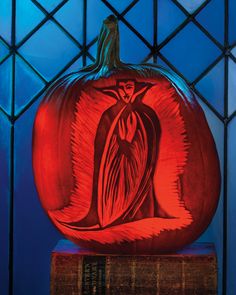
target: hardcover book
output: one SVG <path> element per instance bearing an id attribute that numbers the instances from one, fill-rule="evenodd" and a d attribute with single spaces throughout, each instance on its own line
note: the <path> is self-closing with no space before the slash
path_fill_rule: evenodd
<path id="1" fill-rule="evenodd" d="M 96 294 L 107 295 L 116 294 L 169 295 L 187 294 L 196 295 L 217 295 L 217 261 L 213 244 L 203 243 L 196 243 L 178 252 L 169 254 L 147 255 L 136 255 L 98 254 L 94 252 L 82 249 L 66 240 L 61 240 L 52 253 L 51 270 L 51 295 L 66 295 L 70 294 L 77 295 L 81 294 L 85 295 Z"/>

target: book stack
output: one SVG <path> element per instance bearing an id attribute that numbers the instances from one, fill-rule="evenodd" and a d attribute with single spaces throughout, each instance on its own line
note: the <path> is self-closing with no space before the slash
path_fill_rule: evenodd
<path id="1" fill-rule="evenodd" d="M 90 295 L 95 294 L 108 295 L 115 294 L 166 295 L 176 295 L 180 294 L 189 295 L 209 295 L 217 294 L 217 261 L 214 246 L 208 243 L 197 243 L 175 253 L 158 255 L 129 255 L 99 254 L 84 250 L 66 240 L 61 240 L 53 251 L 51 259 L 51 295 Z"/>

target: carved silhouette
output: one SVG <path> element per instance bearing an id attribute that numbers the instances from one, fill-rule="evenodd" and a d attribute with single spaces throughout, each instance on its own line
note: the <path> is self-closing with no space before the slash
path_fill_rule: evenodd
<path id="1" fill-rule="evenodd" d="M 117 84 L 113 87 L 97 89 L 103 93 L 117 99 L 117 103 L 105 111 L 102 116 L 99 123 L 95 140 L 94 170 L 93 185 L 93 199 L 90 213 L 86 218 L 95 221 L 95 215 L 97 215 L 97 219 L 95 223 L 99 223 L 101 227 L 127 222 L 157 215 L 157 204 L 153 186 L 153 178 L 154 170 L 158 156 L 159 141 L 161 134 L 161 130 L 159 121 L 154 111 L 148 106 L 143 103 L 142 99 L 145 94 L 153 85 L 150 83 L 139 83 L 134 80 L 125 80 L 117 80 Z"/>
<path id="2" fill-rule="evenodd" d="M 134 235 L 127 237 L 127 233 L 137 232 L 137 236 L 146 237 L 151 233 L 158 234 L 163 230 L 179 229 L 192 222 L 192 218 L 183 201 L 179 190 L 181 185 L 179 177 L 187 159 L 187 152 L 188 144 L 186 138 L 184 124 L 179 112 L 179 104 L 173 100 L 174 89 L 169 89 L 166 95 L 160 95 L 159 100 L 156 100 L 146 92 L 156 85 L 149 82 L 139 82 L 134 79 L 117 79 L 114 86 L 100 88 L 92 87 L 91 96 L 82 91 L 76 106 L 75 120 L 72 125 L 72 150 L 74 187 L 68 205 L 59 210 L 49 211 L 54 220 L 71 232 L 75 230 L 77 235 L 86 238 L 94 237 L 103 243 L 120 239 L 135 239 Z M 174 150 L 179 156 L 178 160 L 169 152 Z M 115 233 L 119 231 L 119 235 L 109 235 L 109 229 Z M 103 235 L 99 235 L 99 229 L 104 230 Z M 122 231 L 118 230 L 121 225 Z"/>

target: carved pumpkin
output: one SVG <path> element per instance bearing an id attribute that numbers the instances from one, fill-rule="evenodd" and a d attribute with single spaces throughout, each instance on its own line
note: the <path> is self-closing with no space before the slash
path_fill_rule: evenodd
<path id="1" fill-rule="evenodd" d="M 41 202 L 48 215 L 57 228 L 69 239 L 81 246 L 102 252 L 139 253 L 153 253 L 176 250 L 193 241 L 207 228 L 217 207 L 220 187 L 219 162 L 214 142 L 203 112 L 192 93 L 181 79 L 173 73 L 154 65 L 133 65 L 121 63 L 118 56 L 119 42 L 117 20 L 111 15 L 103 24 L 98 44 L 97 60 L 95 64 L 62 78 L 52 85 L 39 107 L 35 120 L 33 136 L 33 162 L 35 181 Z"/>

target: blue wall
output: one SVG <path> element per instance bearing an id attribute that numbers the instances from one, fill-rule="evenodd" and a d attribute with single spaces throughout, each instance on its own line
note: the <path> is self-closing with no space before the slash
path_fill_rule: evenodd
<path id="1" fill-rule="evenodd" d="M 214 242 L 217 249 L 219 269 L 219 294 L 226 290 L 222 284 L 223 272 L 223 257 L 227 266 L 227 295 L 236 295 L 236 282 L 235 278 L 236 262 L 235 246 L 236 226 L 235 216 L 236 210 L 235 196 L 236 192 L 236 153 L 236 77 L 236 0 L 191 1 L 187 0 L 141 0 L 137 1 L 125 0 L 5 0 L 0 2 L 0 291 L 1 295 L 11 294 L 18 295 L 36 295 L 49 294 L 49 277 L 50 253 L 61 236 L 52 225 L 40 205 L 33 180 L 31 164 L 31 139 L 33 121 L 37 107 L 48 84 L 63 74 L 79 69 L 83 65 L 93 63 L 96 52 L 96 38 L 99 32 L 102 20 L 112 13 L 120 14 L 121 56 L 123 61 L 138 63 L 143 61 L 154 62 L 175 70 L 192 86 L 204 110 L 216 142 L 221 164 L 221 169 L 224 183 L 218 208 L 212 223 L 199 240 Z M 158 52 L 151 52 L 153 45 L 158 45 Z M 84 45 L 88 46 L 88 52 L 80 52 Z M 228 256 L 222 249 L 226 245 Z M 228 236 L 228 243 L 223 241 Z M 10 272 L 7 270 L 10 262 Z"/>

